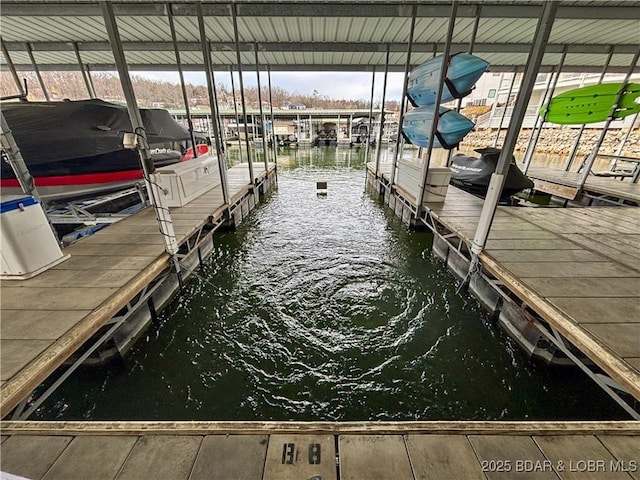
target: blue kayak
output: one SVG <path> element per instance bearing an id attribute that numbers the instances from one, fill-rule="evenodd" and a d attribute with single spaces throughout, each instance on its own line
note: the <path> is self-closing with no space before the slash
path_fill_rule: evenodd
<path id="1" fill-rule="evenodd" d="M 464 137 L 474 128 L 475 124 L 466 117 L 455 111 L 444 107 L 440 107 L 436 136 L 433 146 L 438 148 L 451 149 L 455 148 Z M 402 126 L 402 133 L 407 140 L 414 145 L 422 147 L 428 147 L 434 119 L 435 107 L 431 106 L 427 107 L 421 107 L 411 110 L 404 115 Z"/>
<path id="2" fill-rule="evenodd" d="M 441 102 L 443 103 L 467 96 L 472 90 L 475 84 L 490 65 L 487 61 L 473 55 L 465 53 L 457 53 L 451 56 L 443 89 Z M 443 65 L 443 55 L 439 55 L 415 68 L 410 72 L 408 84 L 407 95 L 413 106 L 425 106 L 435 104 L 440 77 L 440 73 Z"/>

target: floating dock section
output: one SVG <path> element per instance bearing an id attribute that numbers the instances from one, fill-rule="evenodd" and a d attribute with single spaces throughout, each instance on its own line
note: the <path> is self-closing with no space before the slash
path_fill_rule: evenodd
<path id="1" fill-rule="evenodd" d="M 416 218 L 416 199 L 401 188 L 389 185 L 390 164 L 381 164 L 377 176 L 373 164 L 368 164 L 367 187 L 385 197 L 385 203 L 408 225 L 428 227 L 434 234 L 433 254 L 441 258 L 458 278 L 469 285 L 469 290 L 480 302 L 532 355 L 554 363 L 578 363 L 604 390 L 623 392 L 623 396 L 633 402 L 640 400 L 640 256 L 637 250 L 640 239 L 640 206 L 611 206 L 562 208 L 498 207 L 486 247 L 479 256 L 481 268 L 470 273 L 470 249 L 484 200 L 449 185 L 444 201 L 423 203 L 422 213 Z M 637 412 L 627 405 L 632 416 L 639 419 Z M 588 368 L 592 363 L 599 368 Z"/>
<path id="2" fill-rule="evenodd" d="M 244 162 L 227 170 L 230 202 L 224 205 L 220 184 L 182 207 L 169 208 L 180 251 L 177 255 L 180 272 L 166 252 L 153 209 L 149 207 L 63 249 L 71 258 L 47 271 L 25 281 L 3 280 L 0 284 L 2 290 L 0 372 L 0 409 L 3 419 L 63 363 L 88 361 L 107 340 L 113 340 L 119 352 L 123 353 L 177 291 L 182 283 L 213 250 L 213 233 L 222 226 L 234 227 L 240 224 L 259 200 L 259 196 L 274 188 L 276 181 L 276 164 L 253 163 L 254 182 L 250 185 L 248 164 Z"/>

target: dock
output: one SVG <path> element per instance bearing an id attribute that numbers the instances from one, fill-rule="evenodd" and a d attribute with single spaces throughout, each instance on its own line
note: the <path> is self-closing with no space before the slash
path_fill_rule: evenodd
<path id="1" fill-rule="evenodd" d="M 636 400 L 640 400 L 640 284 L 640 256 L 636 247 L 640 241 L 640 206 L 587 206 L 575 208 L 541 208 L 500 206 L 497 210 L 485 250 L 479 256 L 486 285 L 470 284 L 470 290 L 490 312 L 496 315 L 506 305 L 515 312 L 530 312 L 540 317 L 604 371 L 624 390 Z M 462 281 L 467 277 L 469 269 L 468 249 L 473 239 L 484 200 L 450 185 L 443 203 L 425 203 L 420 221 L 435 233 L 434 251 Z M 398 189 L 394 198 L 387 190 L 385 200 L 399 217 L 406 219 L 415 211 L 415 199 Z M 378 177 L 383 183 L 388 181 L 391 164 L 381 164 Z M 375 175 L 373 164 L 367 164 L 370 183 Z M 514 302 L 505 302 L 506 295 L 516 297 Z M 616 184 L 623 183 L 612 179 L 598 179 Z"/>
<path id="2" fill-rule="evenodd" d="M 162 303 L 168 302 L 180 280 L 170 270 L 170 255 L 166 253 L 153 209 L 148 207 L 90 236 L 83 238 L 63 250 L 72 257 L 55 267 L 28 280 L 2 280 L 0 284 L 2 290 L 0 372 L 0 410 L 3 418 L 98 331 L 117 317 L 120 323 L 144 309 L 146 314 L 153 316 Z M 170 209 L 178 243 L 181 247 L 180 261 L 187 275 L 211 250 L 213 232 L 226 221 L 238 225 L 256 204 L 260 193 L 266 193 L 275 182 L 275 164 L 253 163 L 254 185 L 250 185 L 248 163 L 228 168 L 229 204 L 224 204 L 220 185 L 213 188 L 183 207 Z M 164 281 L 172 276 L 171 282 Z"/>
<path id="3" fill-rule="evenodd" d="M 297 480 L 302 479 L 343 480 L 544 479 L 639 479 L 640 447 L 640 426 L 635 422 L 301 422 L 4 422 L 2 432 L 2 471 L 32 479 L 102 478 L 137 479 L 161 475 L 172 480 L 188 479 Z"/>
<path id="4" fill-rule="evenodd" d="M 629 181 L 621 181 L 620 177 L 589 175 L 582 189 L 578 188 L 579 173 L 555 169 L 534 165 L 529 170 L 527 174 L 534 182 L 537 190 L 555 195 L 568 200 L 575 200 L 580 194 L 592 199 L 610 198 L 612 203 L 622 203 L 627 202 L 640 203 L 640 184 Z"/>

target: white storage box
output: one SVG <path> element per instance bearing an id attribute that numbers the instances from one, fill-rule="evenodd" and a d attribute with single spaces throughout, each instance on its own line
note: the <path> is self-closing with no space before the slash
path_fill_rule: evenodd
<path id="1" fill-rule="evenodd" d="M 221 184 L 218 165 L 216 157 L 208 155 L 202 157 L 160 168 L 155 171 L 159 180 L 159 194 L 162 195 L 161 204 L 168 207 L 181 207 L 213 188 Z"/>
<path id="2" fill-rule="evenodd" d="M 428 171 L 424 194 L 423 197 L 423 202 L 430 202 L 435 203 L 440 202 L 444 202 L 447 192 L 451 175 L 451 169 L 447 167 L 431 167 Z"/>
<path id="3" fill-rule="evenodd" d="M 446 167 L 430 167 L 428 171 L 424 194 L 423 197 L 423 202 L 443 202 L 445 199 L 451 175 L 451 169 Z M 408 160 L 400 159 L 397 164 L 396 181 L 397 186 L 416 199 L 419 193 L 418 191 L 420 180 L 422 173 L 422 164 Z"/>
<path id="4" fill-rule="evenodd" d="M 63 254 L 46 218 L 45 214 L 38 201 L 33 196 L 18 196 L 0 196 L 1 274 L 0 278 L 20 280 L 30 278 L 52 267 L 70 256 Z"/>

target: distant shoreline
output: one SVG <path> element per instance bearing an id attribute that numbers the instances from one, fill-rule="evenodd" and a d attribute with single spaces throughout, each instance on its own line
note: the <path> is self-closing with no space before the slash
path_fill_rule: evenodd
<path id="1" fill-rule="evenodd" d="M 567 155 L 571 152 L 578 134 L 578 129 L 551 129 L 545 128 L 542 132 L 537 142 L 535 151 L 541 153 Z M 492 146 L 497 133 L 497 129 L 482 129 L 473 131 L 466 136 L 461 146 L 467 147 L 471 145 L 475 147 Z M 613 155 L 617 153 L 621 141 L 628 131 L 624 130 L 613 130 L 609 131 L 598 153 Z M 584 156 L 590 153 L 602 131 L 594 129 L 585 129 L 582 135 L 577 153 L 578 156 Z M 635 128 L 628 137 L 621 155 L 640 158 L 640 128 Z M 520 132 L 515 151 L 525 152 L 531 133 L 531 129 L 525 129 Z M 497 147 L 502 145 L 506 132 L 503 128 Z"/>

